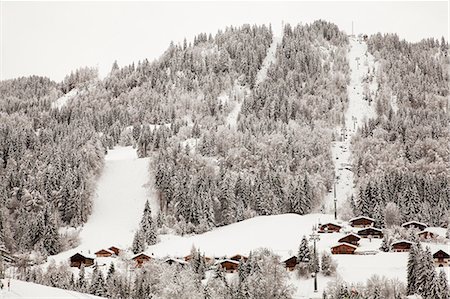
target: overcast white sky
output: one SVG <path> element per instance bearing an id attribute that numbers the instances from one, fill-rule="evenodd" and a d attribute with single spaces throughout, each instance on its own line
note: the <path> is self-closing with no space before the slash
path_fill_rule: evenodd
<path id="1" fill-rule="evenodd" d="M 97 66 L 102 77 L 109 71 L 114 60 L 122 65 L 147 58 L 151 60 L 161 55 L 171 41 L 181 42 L 185 36 L 191 41 L 196 34 L 203 32 L 214 33 L 219 29 L 231 25 L 272 23 L 273 28 L 280 27 L 283 20 L 292 24 L 305 23 L 318 19 L 324 19 L 335 23 L 346 32 L 351 33 L 351 22 L 354 21 L 355 33 L 397 32 L 402 38 L 414 41 L 427 37 L 439 38 L 443 35 L 448 40 L 448 1 L 430 2 L 344 2 L 340 1 L 326 2 L 8 2 L 0 0 L 1 10 L 1 44 L 0 79 L 6 79 L 33 74 L 47 76 L 55 80 L 62 80 L 70 71 L 82 66 Z"/>

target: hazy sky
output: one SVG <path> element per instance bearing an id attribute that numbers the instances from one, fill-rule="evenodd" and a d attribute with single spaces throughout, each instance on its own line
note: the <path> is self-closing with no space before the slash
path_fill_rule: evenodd
<path id="1" fill-rule="evenodd" d="M 185 36 L 190 40 L 200 32 L 214 32 L 229 25 L 272 23 L 274 29 L 281 27 L 281 20 L 294 24 L 310 22 L 317 19 L 324 19 L 335 23 L 344 31 L 351 34 L 351 24 L 354 20 L 355 33 L 396 32 L 403 38 L 414 41 L 427 37 L 448 37 L 448 1 L 430 2 L 343 2 L 339 1 L 327 2 L 8 2 L 0 0 L 1 14 L 1 46 L 0 77 L 4 79 L 35 74 L 47 76 L 55 80 L 62 80 L 70 71 L 82 66 L 97 66 L 102 77 L 109 71 L 114 60 L 123 65 L 146 58 L 152 60 L 161 55 L 171 41 L 181 42 Z"/>

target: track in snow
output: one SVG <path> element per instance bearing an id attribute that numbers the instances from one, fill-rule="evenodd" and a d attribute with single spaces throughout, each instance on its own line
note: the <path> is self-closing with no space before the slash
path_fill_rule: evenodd
<path id="1" fill-rule="evenodd" d="M 345 115 L 345 128 L 339 127 L 337 129 L 341 134 L 341 138 L 332 143 L 332 154 L 335 165 L 335 171 L 336 195 L 338 210 L 341 204 L 354 193 L 354 173 L 352 172 L 351 139 L 354 134 L 360 125 L 362 125 L 365 119 L 375 117 L 374 104 L 369 105 L 368 101 L 364 100 L 363 89 L 364 84 L 363 80 L 370 70 L 371 74 L 375 64 L 373 56 L 367 50 L 367 46 L 365 42 L 361 42 L 351 36 L 350 41 L 350 50 L 348 53 L 348 58 L 351 70 L 351 79 L 348 88 L 348 106 Z M 325 207 L 327 212 L 331 213 L 334 209 L 334 191 L 327 195 Z M 372 94 L 376 91 L 377 87 L 375 78 L 369 87 Z"/>

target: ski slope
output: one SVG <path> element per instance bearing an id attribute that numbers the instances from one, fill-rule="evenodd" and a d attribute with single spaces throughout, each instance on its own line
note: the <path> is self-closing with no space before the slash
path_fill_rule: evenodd
<path id="1" fill-rule="evenodd" d="M 73 291 L 66 290 L 37 284 L 18 280 L 11 279 L 10 290 L 8 290 L 7 285 L 7 279 L 2 280 L 4 285 L 4 289 L 0 291 L 0 299 L 86 299 L 103 298 L 97 296 L 85 294 Z"/>
<path id="2" fill-rule="evenodd" d="M 149 158 L 138 158 L 136 150 L 131 147 L 116 147 L 105 155 L 105 163 L 103 171 L 97 183 L 97 187 L 93 201 L 93 210 L 88 220 L 81 229 L 79 234 L 80 240 L 80 246 L 49 258 L 58 261 L 66 260 L 73 254 L 77 252 L 83 252 L 87 254 L 92 254 L 100 249 L 115 246 L 124 249 L 130 247 L 135 233 L 139 225 L 146 200 L 150 202 L 153 215 L 159 210 L 155 194 L 153 192 L 149 168 Z"/>
<path id="3" fill-rule="evenodd" d="M 339 136 L 336 141 L 332 143 L 332 156 L 335 163 L 335 169 L 336 197 L 338 209 L 354 192 L 354 175 L 352 170 L 351 139 L 359 127 L 363 124 L 365 120 L 376 116 L 374 108 L 374 104 L 370 105 L 364 98 L 363 93 L 364 78 L 376 65 L 373 56 L 367 50 L 367 46 L 365 42 L 359 42 L 355 37 L 350 37 L 350 48 L 348 56 L 351 72 L 350 82 L 347 88 L 348 94 L 348 105 L 345 114 L 345 127 L 339 126 L 337 129 Z M 327 212 L 331 213 L 334 209 L 334 191 L 328 194 L 325 207 Z M 369 89 L 373 95 L 377 88 L 375 78 L 369 85 Z"/>

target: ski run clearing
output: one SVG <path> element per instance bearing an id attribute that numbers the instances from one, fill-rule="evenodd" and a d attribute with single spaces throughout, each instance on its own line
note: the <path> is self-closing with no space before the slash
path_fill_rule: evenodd
<path id="1" fill-rule="evenodd" d="M 351 71 L 350 83 L 348 87 L 348 106 L 345 115 L 345 127 L 338 127 L 337 130 L 340 136 L 336 136 L 337 140 L 332 143 L 332 155 L 335 166 L 336 197 L 338 209 L 342 203 L 354 193 L 354 178 L 352 170 L 351 141 L 352 137 L 357 130 L 359 126 L 363 124 L 366 119 L 375 117 L 374 105 L 370 105 L 368 101 L 364 99 L 363 87 L 365 78 L 369 72 L 371 73 L 376 66 L 373 56 L 368 52 L 366 43 L 360 41 L 354 37 L 350 37 L 350 49 L 348 53 L 348 58 Z M 326 201 L 326 211 L 330 213 L 333 211 L 334 192 L 330 192 Z M 375 92 L 377 88 L 375 78 L 368 86 L 371 93 Z"/>
<path id="2" fill-rule="evenodd" d="M 67 93 L 56 100 L 51 104 L 51 108 L 56 109 L 61 109 L 73 98 L 78 95 L 79 92 L 77 88 L 74 88 Z"/>
<path id="3" fill-rule="evenodd" d="M 4 286 L 3 290 L 0 290 L 0 299 L 93 299 L 97 298 L 98 299 L 103 298 L 97 296 L 56 288 L 22 281 L 11 279 L 10 284 L 10 290 L 8 290 L 7 283 L 7 279 L 2 280 Z"/>

